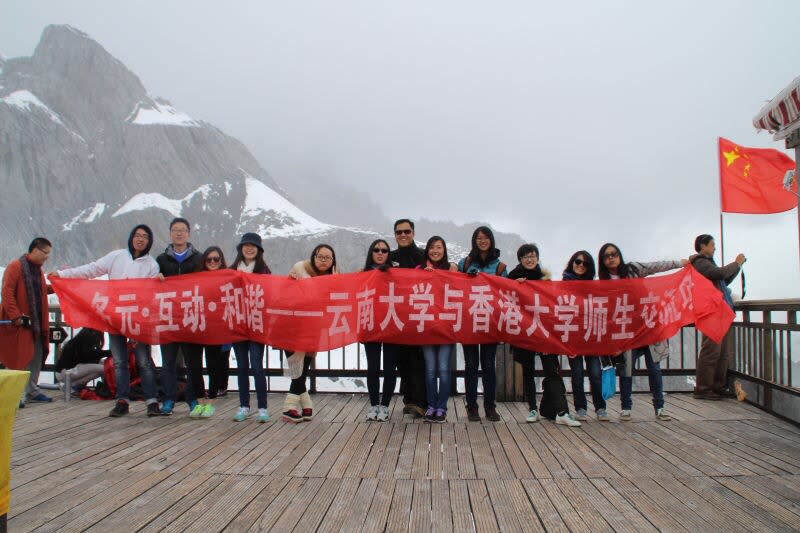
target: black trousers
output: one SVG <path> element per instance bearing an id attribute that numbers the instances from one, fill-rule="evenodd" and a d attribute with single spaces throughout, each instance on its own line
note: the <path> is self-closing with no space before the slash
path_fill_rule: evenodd
<path id="1" fill-rule="evenodd" d="M 549 387 L 544 387 L 546 383 L 561 380 L 558 356 L 549 354 L 539 354 L 544 375 L 543 390 L 548 396 L 543 398 L 542 402 L 546 404 L 558 405 L 558 415 L 566 411 L 566 398 L 563 393 L 559 394 L 557 388 Z M 523 389 L 525 398 L 529 406 L 529 410 L 537 410 L 536 397 L 536 392 L 534 374 L 535 362 L 534 357 L 538 353 L 525 350 L 515 347 L 516 352 L 530 357 L 530 364 L 523 364 Z"/>
<path id="2" fill-rule="evenodd" d="M 209 398 L 216 398 L 219 392 L 228 389 L 230 349 L 223 350 L 221 345 L 208 345 L 204 347 L 205 353 L 206 366 L 209 377 L 209 383 L 208 394 Z"/>
<path id="3" fill-rule="evenodd" d="M 383 384 L 382 399 L 380 396 L 380 381 L 379 377 L 381 366 L 381 353 L 382 343 L 373 342 L 364 344 L 367 360 L 367 384 L 370 400 L 370 404 L 374 406 L 380 404 L 385 406 L 389 406 L 396 384 L 397 372 L 397 355 L 396 350 L 386 348 L 389 345 L 383 345 L 383 366 L 384 380 Z"/>
<path id="4" fill-rule="evenodd" d="M 425 363 L 420 346 L 384 344 L 384 352 L 393 352 L 397 362 L 397 367 L 398 373 L 401 379 L 401 386 L 400 391 L 403 395 L 403 402 L 407 405 L 425 406 L 427 402 L 425 379 Z"/>
<path id="5" fill-rule="evenodd" d="M 291 380 L 289 391 L 292 394 L 300 395 L 301 394 L 307 392 L 306 381 L 309 371 L 312 359 L 311 357 L 304 357 L 303 364 L 303 368 L 302 375 L 298 378 Z"/>

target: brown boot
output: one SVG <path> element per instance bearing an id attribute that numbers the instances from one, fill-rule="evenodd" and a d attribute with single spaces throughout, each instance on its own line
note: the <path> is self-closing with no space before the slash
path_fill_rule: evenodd
<path id="1" fill-rule="evenodd" d="M 485 408 L 486 419 L 492 422 L 498 422 L 502 420 L 502 419 L 497 411 L 495 407 L 487 407 L 489 408 Z"/>
<path id="2" fill-rule="evenodd" d="M 467 411 L 468 421 L 479 422 L 481 421 L 481 416 L 480 418 L 478 407 L 476 406 L 472 407 L 468 406 L 466 408 Z"/>

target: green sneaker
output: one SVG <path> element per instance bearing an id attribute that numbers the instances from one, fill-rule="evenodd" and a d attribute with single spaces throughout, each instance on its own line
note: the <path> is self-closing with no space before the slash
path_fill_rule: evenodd
<path id="1" fill-rule="evenodd" d="M 259 409 L 258 411 L 258 415 L 257 419 L 259 423 L 265 423 L 269 421 L 269 415 L 267 409 Z"/>
<path id="2" fill-rule="evenodd" d="M 205 404 L 203 410 L 202 414 L 201 412 L 201 417 L 206 418 L 212 417 L 215 412 L 215 407 L 211 404 Z"/>
<path id="3" fill-rule="evenodd" d="M 251 416 L 251 410 L 247 407 L 240 407 L 233 419 L 235 421 L 240 422 L 245 420 Z"/>
<path id="4" fill-rule="evenodd" d="M 202 416 L 204 409 L 204 405 L 198 403 L 198 404 L 194 405 L 194 406 L 191 411 L 189 416 L 192 418 L 199 418 Z"/>

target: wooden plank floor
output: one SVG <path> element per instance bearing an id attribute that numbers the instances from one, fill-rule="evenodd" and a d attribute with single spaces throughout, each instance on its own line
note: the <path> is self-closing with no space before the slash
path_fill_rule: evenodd
<path id="1" fill-rule="evenodd" d="M 667 408 L 674 416 L 673 422 L 656 422 L 647 395 L 635 395 L 633 422 L 600 423 L 592 419 L 576 430 L 548 422 L 525 424 L 526 404 L 500 403 L 501 423 L 467 423 L 461 397 L 451 401 L 449 422 L 435 426 L 402 415 L 401 406 L 393 402 L 389 423 L 365 422 L 366 398 L 362 395 L 317 395 L 313 422 L 289 426 L 278 419 L 283 395 L 269 395 L 271 423 L 233 422 L 231 417 L 238 404 L 235 394 L 217 402 L 217 413 L 212 419 L 190 420 L 184 403 L 172 417 L 146 418 L 143 404 L 135 404 L 129 417 L 114 420 L 106 416 L 112 402 L 78 401 L 31 405 L 18 412 L 12 456 L 12 498 L 8 524 L 10 531 L 377 531 L 709 531 L 713 530 L 800 531 L 800 428 L 736 401 L 700 402 L 687 395 L 667 395 Z M 613 399 L 608 408 L 615 420 L 619 410 L 619 399 Z"/>

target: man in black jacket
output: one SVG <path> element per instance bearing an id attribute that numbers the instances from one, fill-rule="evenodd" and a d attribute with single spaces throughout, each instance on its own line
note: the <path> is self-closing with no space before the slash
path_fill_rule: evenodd
<path id="1" fill-rule="evenodd" d="M 172 415 L 177 392 L 177 370 L 178 352 L 181 351 L 186 365 L 188 385 L 186 389 L 186 400 L 189 405 L 190 411 L 197 405 L 197 397 L 203 393 L 202 368 L 202 344 L 181 343 L 161 344 L 162 363 L 161 382 L 165 397 L 161 410 L 162 415 Z M 184 218 L 177 217 L 170 222 L 170 236 L 171 244 L 156 259 L 159 266 L 161 278 L 197 272 L 202 269 L 202 254 L 189 243 L 190 233 L 190 223 Z M 178 317 L 172 317 L 177 321 Z"/>
<path id="2" fill-rule="evenodd" d="M 401 378 L 401 392 L 403 393 L 404 413 L 410 413 L 416 416 L 423 416 L 427 402 L 426 398 L 425 377 L 425 365 L 420 346 L 408 345 L 385 345 L 385 350 L 395 350 L 399 374 Z M 390 253 L 389 260 L 392 265 L 399 268 L 415 268 L 424 262 L 424 251 L 417 246 L 414 240 L 415 230 L 413 221 L 407 219 L 400 219 L 394 223 L 394 232 L 398 248 Z"/>
<path id="3" fill-rule="evenodd" d="M 726 376 L 731 348 L 730 332 L 727 332 L 721 343 L 717 343 L 703 335 L 702 346 L 696 364 L 696 385 L 694 391 L 694 398 L 708 400 L 719 400 L 725 397 L 734 397 L 733 392 L 725 390 Z M 728 286 L 738 274 L 746 258 L 742 253 L 738 254 L 734 262 L 722 267 L 716 265 L 713 258 L 715 251 L 715 241 L 711 235 L 704 234 L 699 236 L 695 240 L 695 250 L 699 253 L 689 259 L 691 264 L 698 272 L 711 281 L 722 293 L 727 304 L 733 309 L 733 303 Z"/>

